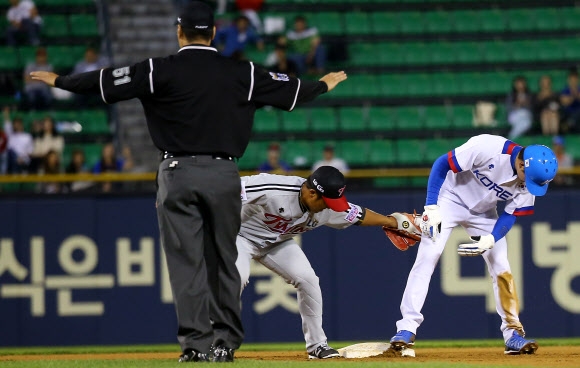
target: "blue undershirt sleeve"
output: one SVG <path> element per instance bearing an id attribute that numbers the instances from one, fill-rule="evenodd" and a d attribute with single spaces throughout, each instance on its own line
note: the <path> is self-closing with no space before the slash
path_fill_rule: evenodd
<path id="1" fill-rule="evenodd" d="M 451 168 L 448 162 L 446 153 L 437 159 L 432 166 L 428 181 L 427 196 L 425 205 L 430 205 L 437 204 L 439 193 L 448 172 Z"/>
<path id="2" fill-rule="evenodd" d="M 509 214 L 504 212 L 497 220 L 491 233 L 493 236 L 496 242 L 507 234 L 514 224 L 515 224 L 516 218 L 513 214 Z"/>

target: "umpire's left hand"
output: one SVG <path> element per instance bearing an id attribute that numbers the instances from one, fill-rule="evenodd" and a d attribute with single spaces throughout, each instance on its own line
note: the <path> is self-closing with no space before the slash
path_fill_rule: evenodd
<path id="1" fill-rule="evenodd" d="M 341 72 L 336 72 L 330 73 L 322 77 L 320 80 L 326 83 L 328 88 L 328 92 L 329 92 L 333 89 L 341 82 L 347 79 L 347 74 L 343 71 L 339 71 Z"/>
<path id="2" fill-rule="evenodd" d="M 41 71 L 34 71 L 30 73 L 31 79 L 41 81 L 50 86 L 53 87 L 55 86 L 55 81 L 58 76 L 59 75 L 51 72 Z"/>

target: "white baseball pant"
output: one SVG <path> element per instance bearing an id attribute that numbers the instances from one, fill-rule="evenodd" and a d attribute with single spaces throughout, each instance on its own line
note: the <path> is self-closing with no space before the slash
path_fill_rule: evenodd
<path id="1" fill-rule="evenodd" d="M 415 262 L 409 275 L 400 308 L 403 318 L 396 323 L 397 331 L 406 330 L 415 334 L 418 328 L 424 319 L 421 313 L 427 294 L 431 277 L 453 228 L 457 226 L 462 226 L 470 236 L 474 236 L 490 234 L 497 219 L 497 211 L 494 209 L 486 213 L 480 214 L 472 212 L 453 194 L 446 192 L 441 192 L 438 202 L 443 220 L 440 234 L 435 243 L 427 236 L 422 237 Z M 507 243 L 504 237 L 495 243 L 493 248 L 485 252 L 482 256 L 486 263 L 492 279 L 497 312 L 502 319 L 501 328 L 505 341 L 510 338 L 514 330 L 518 330 L 523 337 L 524 332 L 518 316 L 519 312 L 518 299 L 507 255 Z"/>
<path id="2" fill-rule="evenodd" d="M 279 275 L 288 283 L 294 286 L 297 290 L 297 297 L 302 323 L 302 328 L 306 343 L 306 349 L 310 352 L 320 345 L 326 343 L 327 339 L 322 326 L 322 294 L 319 284 L 319 280 L 306 256 L 298 244 L 292 238 L 276 245 L 273 249 L 266 251 L 245 238 L 238 235 L 236 242 L 238 253 L 236 265 L 241 278 L 242 291 L 247 284 L 250 276 L 250 263 L 253 258 L 275 273 Z"/>

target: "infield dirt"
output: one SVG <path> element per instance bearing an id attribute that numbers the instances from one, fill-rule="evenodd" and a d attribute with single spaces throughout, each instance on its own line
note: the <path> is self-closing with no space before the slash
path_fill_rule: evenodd
<path id="1" fill-rule="evenodd" d="M 387 352 L 379 356 L 360 359 L 349 359 L 349 361 L 363 362 L 367 361 L 372 362 L 386 361 L 439 362 L 461 363 L 466 364 L 483 365 L 491 367 L 508 365 L 513 366 L 562 367 L 580 367 L 580 346 L 553 346 L 549 347 L 541 347 L 534 355 L 505 356 L 501 348 L 486 347 L 482 348 L 416 348 L 416 358 L 396 356 Z M 171 359 L 177 359 L 179 352 L 173 353 L 131 353 L 95 354 L 11 355 L 0 356 L 0 361 L 51 360 L 119 360 L 158 359 L 162 360 Z M 306 352 L 296 351 L 238 351 L 235 358 L 241 360 L 286 361 L 308 361 Z"/>

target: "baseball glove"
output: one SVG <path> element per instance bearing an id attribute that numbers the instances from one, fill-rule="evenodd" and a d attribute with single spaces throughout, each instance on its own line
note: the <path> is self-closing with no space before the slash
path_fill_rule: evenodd
<path id="1" fill-rule="evenodd" d="M 421 238 L 421 232 L 417 225 L 421 220 L 421 216 L 415 213 L 411 214 L 407 213 L 400 213 L 396 212 L 389 215 L 397 220 L 398 228 L 389 228 L 385 226 L 382 228 L 386 235 L 395 247 L 402 251 L 406 251 L 410 246 L 414 246 Z"/>

